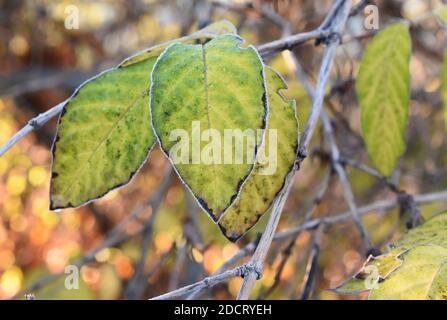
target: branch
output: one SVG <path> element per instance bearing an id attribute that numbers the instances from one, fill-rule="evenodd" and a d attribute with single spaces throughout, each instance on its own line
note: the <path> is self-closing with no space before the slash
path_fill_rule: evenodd
<path id="1" fill-rule="evenodd" d="M 20 130 L 9 140 L 0 148 L 0 157 L 14 145 L 29 133 L 40 128 L 52 118 L 61 113 L 64 107 L 68 100 L 65 100 L 49 110 L 44 113 L 40 114 L 36 117 L 30 120 L 27 125 Z"/>
<path id="2" fill-rule="evenodd" d="M 262 57 L 268 56 L 270 54 L 279 52 L 285 50 L 289 50 L 296 46 L 304 43 L 310 40 L 327 38 L 330 34 L 328 31 L 317 29 L 310 31 L 296 34 L 258 46 L 257 48 L 259 52 Z"/>
<path id="3" fill-rule="evenodd" d="M 332 166 L 338 177 L 343 190 L 343 195 L 351 213 L 354 221 L 359 231 L 362 241 L 366 248 L 366 253 L 371 250 L 372 245 L 365 228 L 359 216 L 352 189 L 345 170 L 341 163 L 341 158 L 339 149 L 336 142 L 331 122 L 325 110 L 323 108 L 320 113 L 320 117 L 323 128 L 323 132 L 327 142 L 328 142 L 330 149 L 330 157 Z M 290 54 L 289 59 L 290 63 L 292 64 L 297 78 L 301 81 L 311 100 L 316 100 L 316 93 L 305 75 L 303 70 L 296 57 L 294 54 Z"/>
<path id="4" fill-rule="evenodd" d="M 320 242 L 322 234 L 324 231 L 324 224 L 321 224 L 314 233 L 312 239 L 311 251 L 309 257 L 303 282 L 303 288 L 301 298 L 301 300 L 307 300 L 309 297 L 312 291 L 317 269 L 319 254 L 320 256 Z"/>
<path id="5" fill-rule="evenodd" d="M 348 223 L 352 218 L 350 211 L 348 211 L 341 214 L 333 215 L 326 217 L 312 220 L 306 223 L 288 229 L 278 233 L 273 240 L 280 241 L 288 238 L 304 230 L 311 230 L 316 228 L 322 223 L 329 225 Z M 398 199 L 393 199 L 389 200 L 383 200 L 358 208 L 357 213 L 362 216 L 372 213 L 383 212 L 398 208 L 400 204 Z M 417 195 L 413 196 L 415 204 L 421 205 L 436 202 L 447 202 L 447 190 L 443 190 L 443 191 L 432 193 Z"/>
<path id="6" fill-rule="evenodd" d="M 344 168 L 340 162 L 340 153 L 337 145 L 335 139 L 331 123 L 329 118 L 324 109 L 320 117 L 322 121 L 324 133 L 330 145 L 331 153 L 331 157 L 333 166 L 338 176 L 343 189 L 343 193 L 345 200 L 348 205 L 352 218 L 356 225 L 359 231 L 362 241 L 365 246 L 367 252 L 369 252 L 372 246 L 371 241 L 369 237 L 361 219 L 358 213 L 357 207 L 353 193 L 352 188 Z"/>
<path id="7" fill-rule="evenodd" d="M 264 300 L 267 297 L 279 286 L 281 280 L 281 276 L 285 266 L 292 253 L 294 247 L 297 239 L 301 232 L 298 232 L 290 239 L 288 244 L 282 252 L 282 258 L 280 262 L 275 275 L 273 284 L 265 291 L 259 295 L 258 299 Z M 310 208 L 305 214 L 303 220 L 304 223 L 308 222 L 311 218 L 313 213 L 317 207 L 321 202 L 329 186 L 332 175 L 330 171 L 329 175 L 328 173 L 319 187 L 313 200 Z"/>
<path id="8" fill-rule="evenodd" d="M 327 46 L 323 56 L 314 96 L 312 108 L 301 137 L 301 142 L 298 154 L 298 160 L 302 160 L 308 155 L 308 147 L 321 112 L 325 94 L 325 88 L 333 61 L 336 49 L 340 41 L 340 34 L 345 25 L 351 4 L 351 1 L 338 1 L 334 7 L 339 10 L 335 10 L 333 20 L 327 19 L 323 22 L 324 26 L 328 25 L 331 27 L 330 36 L 326 39 Z"/>
<path id="9" fill-rule="evenodd" d="M 336 36 L 329 36 L 325 41 L 327 45 L 323 56 L 318 79 L 317 88 L 311 111 L 308 119 L 300 142 L 298 160 L 295 167 L 289 175 L 287 176 L 285 186 L 274 201 L 267 225 L 258 245 L 249 263 L 251 267 L 247 275 L 244 275 L 244 280 L 237 297 L 240 301 L 248 299 L 253 289 L 256 280 L 261 277 L 261 272 L 265 258 L 274 236 L 281 214 L 283 208 L 291 188 L 295 171 L 298 169 L 300 162 L 304 159 L 319 116 L 320 114 L 325 93 L 325 88 L 333 61 L 336 48 L 340 41 L 340 37 Z M 329 14 L 323 23 L 321 29 L 328 31 L 330 35 L 335 34 L 340 34 L 344 28 L 348 16 L 350 11 L 351 4 L 351 0 L 338 0 L 334 5 Z"/>
<path id="10" fill-rule="evenodd" d="M 187 298 L 193 297 L 197 297 L 202 290 L 211 287 L 203 284 L 209 279 L 222 279 L 221 283 L 233 277 L 244 276 L 245 272 L 233 276 L 229 276 L 226 272 L 232 272 L 239 268 L 250 268 L 249 264 L 242 265 L 229 271 L 224 271 L 245 257 L 255 250 L 256 245 L 256 241 L 252 241 L 241 249 L 230 258 L 222 264 L 220 268 L 211 276 L 205 279 L 177 290 L 174 296 L 170 293 L 154 298 L 174 299 L 186 295 L 191 295 Z M 324 224 L 327 227 L 337 224 L 349 223 L 352 220 L 350 211 L 339 214 L 331 215 L 327 217 L 314 219 L 297 226 L 279 232 L 274 236 L 273 241 L 280 242 L 290 238 L 305 230 L 313 230 Z M 397 199 L 392 200 L 383 200 L 358 208 L 359 215 L 363 216 L 368 214 L 387 211 L 399 207 L 399 203 Z M 442 201 L 447 202 L 447 190 L 439 192 L 424 194 L 414 196 L 415 203 L 419 205 Z M 223 279 L 218 276 L 225 275 Z"/>
<path id="11" fill-rule="evenodd" d="M 149 299 L 152 300 L 166 300 L 179 298 L 186 295 L 193 293 L 198 290 L 206 288 L 210 288 L 218 284 L 226 281 L 232 278 L 239 277 L 243 276 L 246 272 L 247 266 L 243 265 L 231 270 L 212 276 L 205 278 L 202 280 L 195 283 L 178 289 L 156 297 Z"/>
<path id="12" fill-rule="evenodd" d="M 257 280 L 262 277 L 262 273 L 263 263 L 270 247 L 272 241 L 286 200 L 290 191 L 292 184 L 295 171 L 295 167 L 288 176 L 287 175 L 285 186 L 273 203 L 269 219 L 258 245 L 249 263 L 252 268 L 250 269 L 248 273 L 244 275 L 244 280 L 237 297 L 238 300 L 244 300 L 248 299 L 256 281 Z"/>
<path id="13" fill-rule="evenodd" d="M 362 171 L 372 176 L 386 184 L 386 185 L 392 192 L 397 193 L 401 192 L 396 184 L 376 170 L 376 169 L 370 167 L 360 162 L 341 156 L 340 161 L 342 165 L 348 165 L 357 170 Z"/>

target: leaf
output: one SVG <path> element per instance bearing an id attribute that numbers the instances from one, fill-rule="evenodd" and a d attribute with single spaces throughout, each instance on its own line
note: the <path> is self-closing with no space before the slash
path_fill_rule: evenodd
<path id="1" fill-rule="evenodd" d="M 369 256 L 362 268 L 356 275 L 331 290 L 337 293 L 345 294 L 350 293 L 356 293 L 370 290 L 380 281 L 387 278 L 392 272 L 399 268 L 402 262 L 398 257 L 397 253 L 394 251 L 377 257 Z"/>
<path id="2" fill-rule="evenodd" d="M 74 95 L 65 107 L 59 121 L 58 132 L 53 148 L 53 160 L 51 186 L 51 209 L 71 207 L 76 207 L 105 194 L 110 190 L 128 182 L 144 161 L 155 142 L 155 138 L 151 130 L 148 106 L 148 94 L 147 85 L 149 81 L 149 71 L 154 64 L 154 60 L 147 60 L 125 68 L 119 68 L 102 74 L 96 78 L 86 83 Z"/>
<path id="3" fill-rule="evenodd" d="M 374 164 L 383 175 L 387 176 L 391 174 L 399 159 L 405 150 L 405 131 L 408 119 L 410 86 L 409 60 L 411 55 L 411 43 L 407 25 L 402 22 L 389 26 L 375 36 L 367 48 L 360 64 L 356 85 L 356 89 L 361 108 L 361 131 L 366 143 L 367 150 Z"/>
<path id="4" fill-rule="evenodd" d="M 369 296 L 371 300 L 383 299 L 390 300 L 447 300 L 447 249 L 440 246 L 420 246 L 410 249 L 398 257 L 403 260 L 402 265 L 398 270 L 390 275 L 387 280 L 372 289 Z"/>
<path id="5" fill-rule="evenodd" d="M 82 84 L 75 92 L 65 107 L 59 120 L 58 131 L 53 148 L 53 162 L 51 184 L 50 208 L 55 209 L 80 206 L 91 200 L 102 196 L 112 189 L 122 186 L 128 183 L 144 162 L 156 141 L 151 127 L 148 92 L 150 85 L 151 72 L 158 56 L 170 43 L 165 43 L 152 48 L 141 54 L 127 59 L 117 67 L 106 71 Z M 177 41 L 191 41 L 200 40 L 204 41 L 217 36 L 220 32 L 227 33 L 231 27 L 229 22 L 223 21 L 211 25 Z"/>
<path id="6" fill-rule="evenodd" d="M 442 83 L 442 93 L 441 91 L 443 105 L 444 119 L 446 127 L 447 127 L 447 50 L 444 54 L 444 58 L 443 62 L 441 79 Z"/>
<path id="7" fill-rule="evenodd" d="M 376 257 L 369 257 L 360 271 L 354 276 L 332 290 L 338 293 L 351 293 L 369 290 L 365 283 L 364 279 L 373 276 L 374 266 L 378 269 L 373 280 L 387 280 L 390 275 L 398 271 L 403 262 L 400 257 L 410 250 L 416 247 L 425 245 L 442 247 L 447 249 L 447 211 L 434 216 L 419 227 L 412 229 L 403 235 L 401 239 L 390 245 L 391 251 L 383 255 Z"/>
<path id="8" fill-rule="evenodd" d="M 286 84 L 279 74 L 270 67 L 265 67 L 265 73 L 267 88 L 269 109 L 268 122 L 264 143 L 260 149 L 257 162 L 252 174 L 242 188 L 238 199 L 224 215 L 219 222 L 220 227 L 226 237 L 232 241 L 235 241 L 256 224 L 261 217 L 271 206 L 276 196 L 284 186 L 286 177 L 293 167 L 295 162 L 298 143 L 298 122 L 296 118 L 296 112 L 295 101 L 288 101 L 281 95 L 280 90 L 287 89 Z M 266 158 L 260 156 L 265 154 L 267 158 L 273 157 L 271 162 L 261 161 Z M 270 138 L 270 133 L 276 142 L 271 145 Z M 271 151 L 270 146 L 274 147 Z"/>
<path id="9" fill-rule="evenodd" d="M 267 106 L 265 96 L 263 64 L 256 50 L 251 46 L 245 49 L 238 47 L 243 40 L 233 35 L 225 35 L 216 38 L 204 45 L 172 44 L 159 58 L 152 75 L 151 102 L 152 122 L 162 148 L 174 163 L 174 167 L 196 198 L 201 206 L 214 220 L 218 221 L 223 212 L 235 201 L 241 187 L 253 169 L 256 151 L 261 139 L 249 145 L 254 152 L 238 164 L 235 160 L 235 144 L 225 151 L 223 140 L 225 129 L 248 130 L 256 137 L 258 128 L 262 131 L 266 125 Z M 173 160 L 173 154 L 179 144 L 185 144 L 189 150 L 183 152 L 182 159 Z M 213 134 L 207 142 L 200 139 L 201 130 L 213 129 L 207 133 Z M 172 135 L 180 132 L 186 133 L 186 144 L 183 138 L 179 141 L 172 139 Z M 211 144 L 221 142 L 214 150 L 208 149 Z M 230 150 L 231 162 L 222 159 L 228 157 Z M 208 153 L 214 157 L 206 157 L 207 161 L 202 161 Z M 244 142 L 244 152 L 248 149 Z"/>

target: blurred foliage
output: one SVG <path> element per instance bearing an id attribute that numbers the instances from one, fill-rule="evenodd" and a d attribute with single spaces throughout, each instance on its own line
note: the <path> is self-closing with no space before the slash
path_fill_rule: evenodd
<path id="1" fill-rule="evenodd" d="M 139 0 L 125 1 L 62 1 L 38 0 L 34 1 L 2 1 L 0 7 L 0 143 L 4 143 L 32 117 L 66 99 L 80 83 L 100 71 L 115 65 L 124 58 L 145 48 L 186 34 L 211 21 L 227 19 L 239 27 L 240 34 L 250 43 L 259 44 L 281 38 L 281 30 L 255 9 L 246 9 L 243 0 L 211 6 L 210 1 Z M 103 199 L 75 210 L 49 211 L 50 147 L 56 128 L 55 119 L 43 128 L 29 135 L 0 158 L 0 298 L 23 297 L 24 290 L 36 281 L 62 272 L 62 277 L 33 291 L 38 299 L 124 299 L 125 288 L 134 274 L 141 255 L 142 239 L 137 233 L 153 213 L 151 207 L 145 208 L 141 216 L 127 224 L 123 233 L 128 237 L 116 246 L 101 250 L 91 262 L 80 267 L 79 290 L 66 290 L 64 268 L 95 248 L 108 233 L 134 210 L 155 194 L 168 170 L 168 164 L 157 147 L 136 178 L 126 187 L 112 192 Z M 417 22 L 410 29 L 414 49 L 410 67 L 412 78 L 409 127 L 406 135 L 407 149 L 394 178 L 402 189 L 414 194 L 445 189 L 447 185 L 447 145 L 440 93 L 440 74 L 444 53 L 446 32 L 439 20 L 428 15 L 441 1 L 409 0 L 378 0 L 381 28 L 403 17 Z M 266 218 L 236 244 L 227 241 L 185 191 L 180 181 L 174 179 L 164 197 L 154 223 L 152 238 L 143 265 L 145 286 L 141 297 L 148 298 L 196 281 L 213 272 L 238 249 L 257 237 L 264 227 Z M 329 88 L 331 113 L 339 146 L 343 155 L 369 164 L 369 160 L 362 141 L 358 139 L 359 127 L 359 110 L 350 80 L 356 74 L 359 60 L 369 37 L 346 42 L 338 51 L 331 79 L 333 86 Z M 358 270 L 363 264 L 362 246 L 354 224 L 335 224 L 323 233 L 315 285 L 311 298 L 318 299 L 366 298 L 364 294 L 342 295 L 327 291 Z M 299 224 L 319 184 L 328 171 L 326 159 L 316 153 L 302 164 L 283 215 L 280 230 Z M 312 230 L 300 233 L 282 273 L 279 285 L 267 298 L 299 298 L 312 238 Z M 263 1 L 290 23 L 293 33 L 313 29 L 323 20 L 332 0 Z M 388 242 L 399 238 L 405 227 L 397 209 L 386 214 L 381 212 L 365 216 L 364 221 L 375 245 L 382 248 Z M 285 77 L 289 87 L 286 97 L 296 99 L 301 129 L 309 109 L 309 101 L 285 54 L 268 58 L 268 63 Z M 381 182 L 358 170 L 347 168 L 358 205 L 362 205 L 393 196 Z M 312 217 L 332 216 L 346 211 L 342 189 L 334 178 L 323 200 Z M 261 281 L 257 282 L 253 295 L 261 294 L 272 285 L 287 241 L 272 245 Z M 314 80 L 323 49 L 309 42 L 294 49 L 307 73 Z M 234 279 L 207 292 L 203 297 L 232 298 L 237 294 L 242 279 Z M 71 30 L 64 28 L 67 5 L 78 6 L 80 14 L 80 28 Z M 362 35 L 364 14 L 360 14 L 349 21 L 347 31 L 351 36 Z M 425 219 L 446 208 L 445 204 L 432 204 L 420 208 Z M 312 145 L 327 152 L 318 131 Z M 197 224 L 193 233 L 189 229 Z"/>

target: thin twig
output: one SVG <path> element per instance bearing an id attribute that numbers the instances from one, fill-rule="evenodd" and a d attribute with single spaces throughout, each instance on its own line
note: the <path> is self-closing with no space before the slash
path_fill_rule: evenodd
<path id="1" fill-rule="evenodd" d="M 358 213 L 357 207 L 350 183 L 344 168 L 340 163 L 340 153 L 337 145 L 335 139 L 331 124 L 329 118 L 324 110 L 322 110 L 321 117 L 323 128 L 324 134 L 330 145 L 331 153 L 331 157 L 333 166 L 338 176 L 341 185 L 343 189 L 343 194 L 352 216 L 352 218 L 358 229 L 363 243 L 365 247 L 365 252 L 367 253 L 372 249 L 372 244 L 370 239 L 365 228 L 361 219 Z"/>
<path id="2" fill-rule="evenodd" d="M 352 220 L 350 211 L 339 214 L 329 214 L 327 217 L 314 219 L 299 225 L 279 232 L 274 236 L 273 241 L 281 241 L 288 239 L 305 230 L 313 230 L 323 224 L 328 227 L 332 225 L 347 223 Z M 253 252 L 256 246 L 256 240 L 246 245 L 221 265 L 221 266 L 210 278 L 216 277 L 225 273 L 228 268 L 247 256 Z M 362 216 L 373 213 L 384 212 L 399 207 L 399 203 L 396 199 L 378 201 L 368 205 L 358 208 L 358 213 Z M 418 195 L 414 196 L 415 203 L 420 205 L 443 201 L 447 203 L 447 190 L 438 192 Z M 168 293 L 165 295 L 166 299 L 172 299 L 202 291 L 211 286 L 203 285 L 202 282 L 207 280 L 203 280 L 193 284 L 177 290 L 176 294 L 172 296 Z M 233 277 L 227 275 L 221 282 L 225 281 Z M 239 267 L 245 267 L 248 265 L 243 265 Z M 234 271 L 236 268 L 229 271 Z"/>
<path id="3" fill-rule="evenodd" d="M 244 280 L 237 297 L 238 300 L 244 300 L 248 299 L 256 281 L 262 277 L 262 273 L 263 263 L 270 247 L 272 241 L 286 200 L 290 191 L 292 184 L 295 170 L 294 170 L 287 176 L 285 187 L 279 194 L 273 203 L 268 222 L 257 247 L 249 263 L 251 267 L 248 273 L 244 275 Z"/>
<path id="4" fill-rule="evenodd" d="M 172 269 L 170 278 L 169 280 L 168 291 L 172 291 L 179 287 L 178 286 L 178 285 L 181 274 L 182 268 L 183 270 L 184 263 L 187 257 L 188 250 L 187 248 L 187 244 L 182 245 L 177 251 L 176 259 L 174 263 L 173 269 Z"/>
<path id="5" fill-rule="evenodd" d="M 323 23 L 324 26 L 328 25 L 331 26 L 330 32 L 331 36 L 326 39 L 327 45 L 323 56 L 317 83 L 316 85 L 312 108 L 301 137 L 302 144 L 301 142 L 298 156 L 300 161 L 308 155 L 308 148 L 320 115 L 325 95 L 325 88 L 330 71 L 337 46 L 340 42 L 340 38 L 339 36 L 345 25 L 351 4 L 351 1 L 337 1 L 333 8 L 338 8 L 339 12 L 334 9 L 334 16 L 331 21 L 328 17 Z M 344 3 L 344 6 L 339 5 Z"/>
<path id="6" fill-rule="evenodd" d="M 306 269 L 306 271 L 303 282 L 303 288 L 301 296 L 301 300 L 307 300 L 309 297 L 312 291 L 317 271 L 318 260 L 320 253 L 320 242 L 322 234 L 324 231 L 324 224 L 320 224 L 314 233 L 312 238 L 311 249 L 309 256 L 308 263 Z"/>
<path id="7" fill-rule="evenodd" d="M 166 300 L 179 298 L 192 293 L 198 290 L 205 288 L 210 288 L 218 284 L 226 281 L 232 278 L 241 277 L 246 271 L 246 266 L 242 265 L 231 270 L 212 276 L 205 278 L 202 280 L 195 283 L 178 289 L 156 297 L 149 299 L 152 300 Z"/>
<path id="8" fill-rule="evenodd" d="M 287 246 L 283 249 L 282 254 L 282 258 L 280 262 L 275 275 L 273 284 L 265 291 L 259 295 L 258 299 L 262 300 L 266 298 L 279 286 L 282 274 L 286 264 L 292 253 L 293 248 L 295 245 L 296 241 L 300 234 L 298 231 L 290 240 Z M 328 173 L 319 187 L 316 195 L 309 210 L 305 214 L 303 219 L 303 223 L 307 222 L 311 219 L 312 215 L 316 208 L 321 202 L 323 197 L 328 189 L 332 174 Z"/>
<path id="9" fill-rule="evenodd" d="M 360 171 L 362 171 L 376 178 L 386 184 L 386 185 L 391 191 L 395 193 L 399 193 L 400 191 L 398 186 L 380 173 L 376 170 L 364 164 L 353 159 L 348 158 L 343 156 L 340 156 L 340 160 L 341 164 L 346 165 L 348 165 Z"/>
<path id="10" fill-rule="evenodd" d="M 335 140 L 335 137 L 330 120 L 325 110 L 322 108 L 320 115 L 322 125 L 325 138 L 329 145 L 330 149 L 330 157 L 332 166 L 339 178 L 340 183 L 343 189 L 343 195 L 352 215 L 353 220 L 358 228 L 362 241 L 366 249 L 365 252 L 369 252 L 372 246 L 371 241 L 368 236 L 365 228 L 357 212 L 357 207 L 350 183 L 345 170 L 341 163 L 341 158 L 339 149 Z M 305 75 L 304 72 L 295 55 L 291 54 L 289 61 L 292 63 L 296 75 L 303 85 L 309 96 L 312 100 L 316 100 L 316 91 L 315 91 Z"/>
<path id="11" fill-rule="evenodd" d="M 274 240 L 280 241 L 286 239 L 303 230 L 307 230 L 314 229 L 323 223 L 327 225 L 340 224 L 348 223 L 352 218 L 350 211 L 345 212 L 345 213 L 333 215 L 332 214 L 327 217 L 311 220 L 308 222 L 288 229 L 280 232 L 275 236 Z M 379 213 L 388 211 L 399 207 L 401 203 L 396 199 L 391 199 L 389 200 L 382 200 L 358 208 L 358 214 L 361 216 L 372 213 Z M 415 204 L 422 205 L 437 202 L 447 202 L 447 190 L 443 190 L 443 191 L 432 193 L 417 195 L 413 196 Z"/>
<path id="12" fill-rule="evenodd" d="M 44 113 L 40 114 L 34 118 L 29 121 L 26 126 L 25 126 L 20 130 L 10 139 L 2 146 L 0 148 L 0 156 L 1 156 L 29 133 L 40 128 L 52 118 L 59 114 L 63 109 L 68 100 L 65 100 L 49 110 Z"/>

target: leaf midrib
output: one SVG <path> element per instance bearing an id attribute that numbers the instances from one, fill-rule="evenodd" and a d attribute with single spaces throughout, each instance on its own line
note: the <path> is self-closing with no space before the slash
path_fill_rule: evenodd
<path id="1" fill-rule="evenodd" d="M 206 58 L 205 45 L 203 44 L 201 45 L 202 53 L 204 82 L 205 102 L 205 106 L 208 125 L 208 129 L 211 129 L 211 123 L 209 105 L 208 83 L 207 76 L 207 67 Z M 217 175 L 214 160 L 213 158 L 212 164 L 212 168 L 214 180 L 215 183 L 217 180 Z M 213 207 L 215 207 L 216 203 L 216 189 L 213 185 L 212 189 L 213 197 Z M 218 216 L 218 215 L 214 216 L 217 220 Z M 214 159 L 214 155 L 213 153 L 213 157 Z"/>

